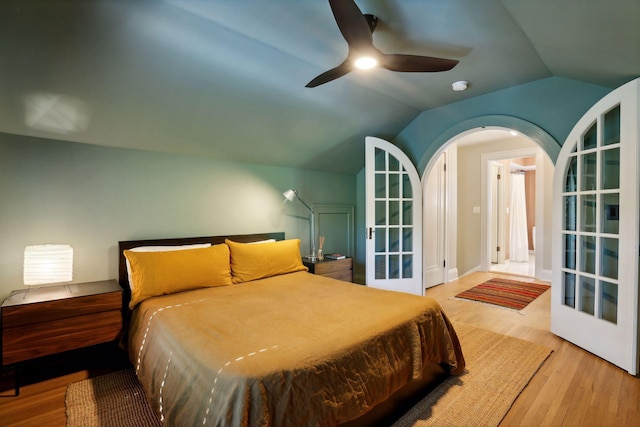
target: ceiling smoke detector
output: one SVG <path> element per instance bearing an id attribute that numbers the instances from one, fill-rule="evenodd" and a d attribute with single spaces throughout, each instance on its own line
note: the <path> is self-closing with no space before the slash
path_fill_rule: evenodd
<path id="1" fill-rule="evenodd" d="M 468 82 L 466 81 L 457 81 L 452 84 L 452 89 L 455 91 L 462 91 L 466 90 L 468 86 Z"/>

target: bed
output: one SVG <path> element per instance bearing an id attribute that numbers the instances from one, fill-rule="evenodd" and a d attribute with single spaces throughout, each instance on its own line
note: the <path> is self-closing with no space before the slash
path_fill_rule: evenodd
<path id="1" fill-rule="evenodd" d="M 119 281 L 128 294 L 129 308 L 127 346 L 131 361 L 153 409 L 164 425 L 259 426 L 357 426 L 386 424 L 449 375 L 458 375 L 464 368 L 464 359 L 455 331 L 438 304 L 429 298 L 378 290 L 308 273 L 301 262 L 298 239 L 284 240 L 284 233 L 261 234 L 120 242 Z"/>

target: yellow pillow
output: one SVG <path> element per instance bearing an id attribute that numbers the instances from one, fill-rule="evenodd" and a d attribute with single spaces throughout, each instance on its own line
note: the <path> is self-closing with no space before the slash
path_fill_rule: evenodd
<path id="1" fill-rule="evenodd" d="M 130 286 L 131 290 L 131 300 L 128 306 L 132 309 L 140 302 L 150 297 L 174 293 L 197 288 L 232 285 L 231 277 L 228 245 L 220 244 L 206 248 L 172 251 L 150 252 L 136 252 L 125 249 L 124 254 L 130 264 L 133 282 Z"/>
<path id="2" fill-rule="evenodd" d="M 300 239 L 292 239 L 275 242 L 258 244 L 240 243 L 226 240 L 226 244 L 229 246 L 231 259 L 231 273 L 233 283 L 240 283 L 286 273 L 298 271 L 306 271 L 309 269 L 303 265 L 299 249 L 300 243 Z"/>

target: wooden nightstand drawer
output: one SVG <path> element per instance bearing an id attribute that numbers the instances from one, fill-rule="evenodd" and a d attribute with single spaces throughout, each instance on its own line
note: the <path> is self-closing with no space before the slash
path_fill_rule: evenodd
<path id="1" fill-rule="evenodd" d="M 3 302 L 1 315 L 2 323 L 2 364 L 7 365 L 61 352 L 117 340 L 122 330 L 122 287 L 114 280 L 84 283 L 38 289 L 27 293 L 23 291 L 15 291 Z"/>
<path id="2" fill-rule="evenodd" d="M 30 304 L 7 307 L 2 309 L 2 320 L 3 328 L 8 328 L 48 322 L 112 310 L 121 310 L 122 304 L 122 292 L 112 292 L 103 294 L 73 297 L 62 300 L 48 301 Z"/>
<path id="3" fill-rule="evenodd" d="M 122 327 L 122 316 L 121 311 L 107 311 L 89 315 L 72 317 L 44 323 L 33 324 L 18 327 L 8 328 L 3 331 L 3 365 L 11 364 L 43 356 L 115 340 L 119 337 Z"/>
<path id="4" fill-rule="evenodd" d="M 346 259 L 334 260 L 327 260 L 315 262 L 304 261 L 304 265 L 309 268 L 309 272 L 315 274 L 351 282 L 352 280 L 352 258 L 344 258 Z"/>

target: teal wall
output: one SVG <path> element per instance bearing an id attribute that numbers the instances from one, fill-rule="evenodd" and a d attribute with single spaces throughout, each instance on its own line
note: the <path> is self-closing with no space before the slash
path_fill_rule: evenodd
<path id="1" fill-rule="evenodd" d="M 429 160 L 446 141 L 441 138 L 450 130 L 467 121 L 482 122 L 482 118 L 496 115 L 516 117 L 533 124 L 550 134 L 559 144 L 563 144 L 575 124 L 590 107 L 612 90 L 611 89 L 559 77 L 551 77 L 472 98 L 423 112 L 406 127 L 392 142 L 407 154 L 422 175 Z M 359 208 L 356 214 L 356 240 L 355 271 L 364 272 L 366 228 L 364 206 L 365 200 L 364 169 L 356 177 L 358 191 L 357 198 Z"/>
<path id="2" fill-rule="evenodd" d="M 529 122 L 549 133 L 561 146 L 575 124 L 591 106 L 612 89 L 558 77 L 550 77 L 472 98 L 423 112 L 392 141 L 407 154 L 416 166 L 420 165 L 421 175 L 430 157 L 440 148 L 439 136 L 464 121 L 485 116 L 498 115 L 513 116 Z"/>
<path id="3" fill-rule="evenodd" d="M 356 192 L 355 176 L 288 168 L 231 162 L 185 156 L 106 147 L 12 135 L 0 133 L 0 300 L 11 291 L 22 287 L 22 268 L 24 247 L 28 245 L 50 243 L 70 244 L 74 249 L 74 282 L 94 281 L 117 277 L 117 245 L 119 240 L 284 231 L 287 238 L 301 237 L 303 254 L 309 250 L 308 212 L 300 202 L 283 204 L 282 191 L 295 187 L 306 202 L 313 204 L 354 204 Z"/>

